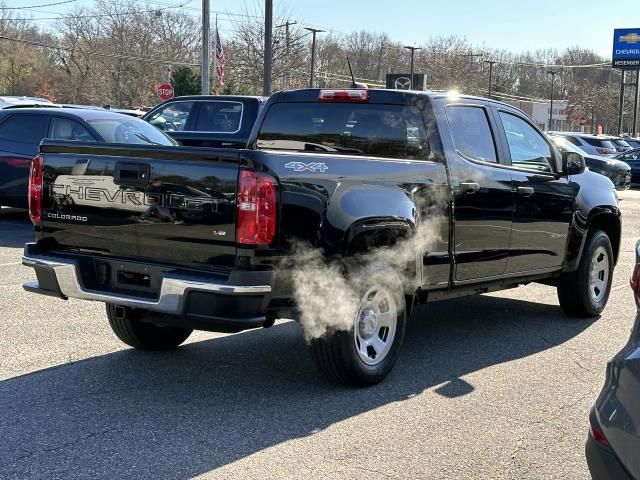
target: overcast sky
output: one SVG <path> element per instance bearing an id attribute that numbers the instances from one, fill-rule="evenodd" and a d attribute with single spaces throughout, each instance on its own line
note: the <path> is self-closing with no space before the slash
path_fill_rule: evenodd
<path id="1" fill-rule="evenodd" d="M 602 55 L 610 56 L 614 28 L 640 28 L 640 0 L 448 0 L 389 0 L 385 1 L 361 0 L 274 0 L 274 11 L 289 12 L 291 18 L 301 23 L 342 33 L 360 30 L 387 32 L 392 39 L 409 44 L 420 44 L 432 36 L 461 35 L 477 45 L 485 45 L 492 48 L 504 48 L 515 52 L 548 48 L 562 49 L 577 45 L 595 50 Z M 263 2 L 259 0 L 211 0 L 211 12 L 219 12 L 219 24 L 221 36 L 233 29 L 240 13 L 260 13 Z M 55 21 L 51 19 L 76 6 L 93 4 L 91 0 L 76 0 L 63 5 L 20 10 L 21 14 L 30 13 L 40 26 L 51 26 Z M 184 12 L 197 17 L 202 0 L 159 0 L 148 2 L 151 6 L 161 8 L 185 3 Z M 16 7 L 42 5 L 56 2 L 56 0 L 5 0 L 5 6 Z"/>

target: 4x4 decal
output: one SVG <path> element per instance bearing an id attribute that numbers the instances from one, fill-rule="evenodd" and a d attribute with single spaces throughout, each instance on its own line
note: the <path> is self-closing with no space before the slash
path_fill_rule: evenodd
<path id="1" fill-rule="evenodd" d="M 291 169 L 295 172 L 303 172 L 307 171 L 312 172 L 319 172 L 323 173 L 328 170 L 328 166 L 322 162 L 318 162 L 306 163 L 297 161 L 295 162 L 290 162 L 286 163 L 284 167 L 288 169 Z"/>

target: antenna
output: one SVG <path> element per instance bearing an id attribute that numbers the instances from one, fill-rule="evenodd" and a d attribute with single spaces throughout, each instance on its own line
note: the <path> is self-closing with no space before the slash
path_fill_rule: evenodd
<path id="1" fill-rule="evenodd" d="M 349 58 L 347 56 L 347 61 L 350 74 L 350 75 L 352 79 L 352 83 L 351 88 L 357 88 L 356 82 L 354 76 L 350 62 Z"/>
<path id="2" fill-rule="evenodd" d="M 367 84 L 356 82 L 352 69 L 349 58 L 347 56 L 347 61 L 350 74 L 352 81 L 350 88 L 356 89 L 361 88 L 368 88 Z"/>

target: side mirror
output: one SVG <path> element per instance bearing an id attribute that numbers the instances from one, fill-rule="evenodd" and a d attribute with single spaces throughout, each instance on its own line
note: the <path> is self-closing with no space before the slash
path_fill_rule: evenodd
<path id="1" fill-rule="evenodd" d="M 585 168 L 585 162 L 583 157 L 579 154 L 575 152 L 563 152 L 561 157 L 562 159 L 562 173 L 565 175 L 574 175 L 579 174 L 584 172 Z"/>

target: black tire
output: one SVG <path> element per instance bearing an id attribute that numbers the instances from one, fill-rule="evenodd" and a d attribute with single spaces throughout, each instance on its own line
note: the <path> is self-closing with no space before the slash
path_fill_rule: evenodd
<path id="1" fill-rule="evenodd" d="M 112 304 L 106 304 L 106 310 L 110 325 L 115 335 L 124 343 L 137 349 L 156 351 L 172 350 L 176 348 L 181 344 L 189 337 L 193 330 L 188 328 L 166 327 L 157 326 L 141 320 L 148 312 L 126 309 L 119 311 L 120 315 L 115 314 L 117 306 Z"/>
<path id="2" fill-rule="evenodd" d="M 591 317 L 598 316 L 604 309 L 607 303 L 611 288 L 614 263 L 613 251 L 609 237 L 604 231 L 596 229 L 589 232 L 580 261 L 579 267 L 575 272 L 565 273 L 560 279 L 557 290 L 560 305 L 566 315 L 573 317 Z M 605 255 L 608 263 L 608 268 L 602 268 L 602 272 L 607 271 L 606 280 L 606 286 L 598 289 L 592 294 L 592 284 L 591 275 L 594 264 L 594 255 L 600 250 L 599 258 Z"/>
<path id="3" fill-rule="evenodd" d="M 356 293 L 363 296 L 377 285 L 386 289 L 393 294 L 397 310 L 395 334 L 390 341 L 391 345 L 386 355 L 380 362 L 374 365 L 367 365 L 359 355 L 356 344 L 356 335 L 354 327 L 348 331 L 337 331 L 329 332 L 319 338 L 310 340 L 310 350 L 315 363 L 319 369 L 328 379 L 336 384 L 355 387 L 364 387 L 376 384 L 383 380 L 389 373 L 397 361 L 404 338 L 406 328 L 407 318 L 405 299 L 401 282 L 396 273 L 390 267 L 383 265 L 376 265 L 360 271 L 359 275 L 351 276 L 351 282 Z"/>

